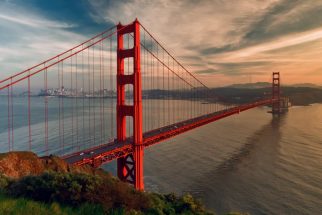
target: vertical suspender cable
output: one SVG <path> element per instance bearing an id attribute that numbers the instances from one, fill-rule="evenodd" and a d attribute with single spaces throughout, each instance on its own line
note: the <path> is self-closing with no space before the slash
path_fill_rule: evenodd
<path id="1" fill-rule="evenodd" d="M 64 99 L 65 95 L 63 94 L 65 94 L 64 81 L 64 61 L 62 61 L 62 146 L 64 151 L 64 143 L 65 145 L 64 140 L 65 131 L 64 128 Z"/>
<path id="2" fill-rule="evenodd" d="M 95 66 L 94 68 L 95 62 L 95 52 L 94 54 L 95 50 L 95 46 L 93 46 L 92 53 L 92 76 L 93 74 L 92 81 L 92 87 L 93 97 L 92 104 L 93 120 L 94 118 L 93 123 L 93 146 L 95 145 L 96 135 L 96 120 L 95 111 L 96 113 L 95 106 L 96 99 L 95 92 Z"/>
<path id="3" fill-rule="evenodd" d="M 102 114 L 103 116 L 102 109 L 102 42 L 100 42 L 100 54 L 99 58 L 100 62 L 100 91 L 99 93 L 100 97 L 100 143 L 98 144 L 102 144 L 103 142 L 103 119 Z"/>
<path id="4" fill-rule="evenodd" d="M 47 69 L 45 71 L 45 93 L 46 91 L 45 98 L 45 141 L 46 151 L 46 155 L 48 155 L 49 146 L 48 145 L 48 84 Z"/>
<path id="5" fill-rule="evenodd" d="M 103 40 L 102 42 L 102 49 L 101 47 L 102 53 L 102 73 L 103 83 L 102 87 L 103 93 L 102 91 L 103 97 L 103 102 L 102 106 L 103 104 L 102 110 L 103 108 L 102 112 L 103 116 L 103 123 L 102 127 L 103 131 L 103 139 L 104 143 L 106 140 L 105 123 L 105 102 L 106 98 L 105 87 L 105 63 L 104 65 L 105 59 L 105 48 Z"/>
<path id="6" fill-rule="evenodd" d="M 165 94 L 165 80 L 164 80 L 165 78 L 164 65 L 162 65 L 162 94 L 163 106 L 162 110 L 163 118 L 163 126 L 165 126 L 166 125 L 165 120 L 165 103 L 166 99 Z M 163 56 L 163 62 L 165 62 L 164 55 L 164 50 L 162 50 Z"/>
<path id="7" fill-rule="evenodd" d="M 169 56 L 168 54 L 168 67 L 167 65 L 168 69 L 168 125 L 171 124 L 170 117 L 170 70 L 169 67 L 170 69 L 169 65 L 170 67 Z"/>
<path id="8" fill-rule="evenodd" d="M 87 51 L 87 67 L 88 73 L 87 71 L 88 79 L 88 126 L 89 136 L 88 140 L 89 146 L 92 140 L 92 135 L 91 118 L 91 97 L 92 95 L 91 84 L 90 63 L 90 48 L 88 48 Z"/>
<path id="9" fill-rule="evenodd" d="M 31 151 L 32 140 L 31 137 L 31 101 L 30 99 L 31 95 L 30 76 L 30 69 L 28 72 L 28 129 L 29 145 L 29 151 Z"/>
<path id="10" fill-rule="evenodd" d="M 8 114 L 8 151 L 10 151 L 11 147 L 10 148 L 11 142 L 11 120 L 10 105 L 10 86 L 8 86 L 7 91 L 7 96 L 8 112 L 7 110 Z"/>
<path id="11" fill-rule="evenodd" d="M 110 79 L 111 91 L 110 89 L 111 97 L 111 128 L 110 126 L 111 134 L 111 138 L 114 138 L 114 108 L 115 110 L 114 105 L 114 95 L 113 91 L 114 91 L 113 85 L 113 81 L 112 66 L 112 37 L 110 37 L 109 51 L 110 57 L 109 55 L 110 61 L 109 59 L 110 73 Z"/>
<path id="12" fill-rule="evenodd" d="M 71 116 L 72 118 L 71 123 L 72 135 L 71 133 L 72 139 L 72 143 L 71 145 L 73 150 L 74 144 L 74 101 L 73 103 L 74 98 L 72 97 L 74 97 L 73 80 L 73 57 L 71 57 L 70 60 L 70 90 L 69 94 L 71 94 L 68 96 L 71 96 Z M 71 53 L 72 55 L 72 50 Z"/>
<path id="13" fill-rule="evenodd" d="M 13 111 L 14 113 L 13 104 L 13 91 L 12 78 L 11 80 L 11 150 L 13 150 L 14 146 L 14 116 Z"/>
<path id="14" fill-rule="evenodd" d="M 76 87 L 75 93 L 76 99 L 75 97 L 76 101 L 76 106 L 75 104 L 76 108 L 76 146 L 78 151 L 79 149 L 79 139 L 78 122 L 78 117 L 79 119 L 78 114 L 79 116 L 78 111 L 79 113 L 78 108 L 78 95 L 79 97 L 78 88 L 78 58 L 76 53 L 75 58 L 76 58 L 75 61 L 76 61 L 75 64 L 75 75 L 76 81 L 75 86 L 76 84 L 75 89 Z"/>
<path id="15" fill-rule="evenodd" d="M 83 136 L 82 141 L 82 147 L 84 147 L 86 142 L 85 139 L 85 94 L 86 96 L 85 89 L 85 79 L 84 62 L 84 54 L 85 50 L 83 51 L 82 52 L 82 138 Z M 83 50 L 83 45 L 82 48 Z"/>
<path id="16" fill-rule="evenodd" d="M 146 91 L 148 90 L 147 83 L 148 79 L 147 72 L 147 61 L 146 59 L 147 53 L 145 48 L 143 50 L 143 63 L 144 67 L 143 72 L 145 77 L 144 78 L 146 79 L 143 79 L 144 86 L 144 90 Z M 143 108 L 144 126 L 143 125 L 145 133 L 148 130 L 147 125 L 148 127 L 147 121 L 148 117 L 147 108 L 146 108 L 148 104 L 147 101 L 149 101 L 145 99 L 144 105 Z M 146 47 L 146 44 L 145 31 L 143 31 L 143 41 L 144 47 Z"/>

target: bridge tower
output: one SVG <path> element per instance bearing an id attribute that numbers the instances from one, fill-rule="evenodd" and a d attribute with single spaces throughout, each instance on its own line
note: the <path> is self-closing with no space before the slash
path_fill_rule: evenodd
<path id="1" fill-rule="evenodd" d="M 133 153 L 130 154 L 117 160 L 117 171 L 118 177 L 122 180 L 133 184 L 136 189 L 140 190 L 144 190 L 143 175 L 143 152 L 142 117 L 142 102 L 140 60 L 140 25 L 137 19 L 131 24 L 124 26 L 120 24 L 117 25 L 117 111 L 117 139 L 119 143 L 126 139 L 126 117 L 129 116 L 133 118 Z M 133 105 L 126 105 L 125 100 L 125 86 L 130 83 L 133 87 Z M 133 74 L 124 74 L 124 59 L 133 57 Z M 123 39 L 125 34 L 133 34 L 133 48 L 124 49 Z"/>
<path id="2" fill-rule="evenodd" d="M 280 73 L 278 72 L 273 72 L 272 79 L 272 99 L 277 101 L 272 103 L 272 114 L 280 114 L 281 112 L 280 95 Z"/>

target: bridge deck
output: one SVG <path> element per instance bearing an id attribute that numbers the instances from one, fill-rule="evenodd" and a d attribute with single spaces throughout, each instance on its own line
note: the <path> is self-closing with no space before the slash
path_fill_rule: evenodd
<path id="1" fill-rule="evenodd" d="M 241 112 L 255 107 L 271 104 L 275 102 L 272 98 L 267 100 L 264 100 L 223 110 L 216 112 L 191 119 L 177 123 L 147 132 L 143 134 L 143 143 L 144 147 L 147 147 L 193 129 L 201 126 L 215 121 Z M 128 138 L 123 142 L 118 142 L 115 140 L 109 143 L 67 155 L 63 156 L 63 159 L 70 163 L 80 165 L 89 164 L 94 166 L 98 166 L 102 164 L 124 156 L 128 154 L 133 152 L 132 142 L 132 138 Z"/>

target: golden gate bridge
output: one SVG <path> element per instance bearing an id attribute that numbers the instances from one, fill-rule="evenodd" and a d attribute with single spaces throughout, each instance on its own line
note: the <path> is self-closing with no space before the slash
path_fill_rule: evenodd
<path id="1" fill-rule="evenodd" d="M 32 151 L 42 156 L 50 154 L 58 155 L 70 163 L 78 165 L 84 165 L 88 164 L 96 167 L 113 160 L 117 159 L 117 174 L 120 179 L 133 184 L 135 189 L 144 190 L 143 171 L 144 149 L 167 139 L 220 119 L 260 106 L 271 105 L 273 115 L 281 114 L 280 75 L 277 71 L 273 73 L 271 93 L 265 95 L 261 98 L 245 104 L 233 104 L 226 102 L 224 98 L 209 88 L 194 75 L 190 72 L 171 54 L 155 38 L 140 22 L 136 20 L 128 25 L 117 25 L 64 52 L 21 72 L 0 81 L 0 94 L 6 107 L 1 116 L 2 127 L 6 135 L 1 138 L 1 151 L 25 150 Z M 41 92 L 35 95 L 36 90 Z"/>

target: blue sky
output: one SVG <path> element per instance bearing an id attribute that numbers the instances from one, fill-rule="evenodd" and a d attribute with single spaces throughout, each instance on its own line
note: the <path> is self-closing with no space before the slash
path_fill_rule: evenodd
<path id="1" fill-rule="evenodd" d="M 286 83 L 311 82 L 322 85 L 322 62 L 320 58 L 322 54 L 322 2 L 313 0 L 302 1 L 298 0 L 233 0 L 229 1 L 217 0 L 186 0 L 182 1 L 164 0 L 133 0 L 127 1 L 85 0 L 0 0 L 0 62 L 1 68 L 0 79 L 27 68 L 43 60 L 78 44 L 87 38 L 108 28 L 118 22 L 127 23 L 132 21 L 137 17 L 188 69 L 196 74 L 209 85 L 216 86 L 226 83 L 248 82 L 251 76 L 252 81 L 269 81 L 271 71 L 281 71 Z"/>

